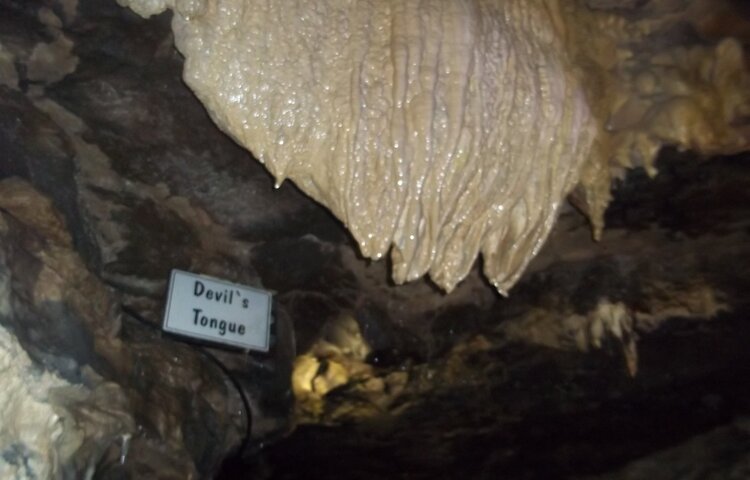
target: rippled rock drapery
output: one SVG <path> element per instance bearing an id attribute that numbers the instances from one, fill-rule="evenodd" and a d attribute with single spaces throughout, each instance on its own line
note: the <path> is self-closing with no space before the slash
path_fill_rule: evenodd
<path id="1" fill-rule="evenodd" d="M 320 2 L 312 10 L 306 2 L 275 2 L 267 7 L 255 2 L 197 2 L 185 11 L 177 7 L 173 23 L 177 45 L 186 58 L 185 77 L 218 124 L 262 161 L 280 182 L 288 177 L 342 220 L 357 241 L 364 256 L 378 259 L 390 252 L 393 280 L 400 284 L 430 274 L 432 280 L 449 292 L 470 270 L 480 249 L 485 254 L 484 271 L 501 292 L 508 291 L 551 228 L 561 200 L 574 184 L 594 138 L 595 127 L 581 87 L 558 36 L 554 7 L 536 1 L 514 2 Z M 154 3 L 124 2 L 140 12 Z"/>
<path id="2" fill-rule="evenodd" d="M 670 30 L 679 23 L 691 24 L 692 5 L 683 16 L 656 1 L 628 17 L 592 11 L 584 1 L 523 0 L 454 2 L 382 1 L 375 2 L 319 1 L 314 6 L 294 0 L 267 3 L 250 0 L 118 0 L 145 17 L 172 8 L 175 42 L 186 59 L 184 77 L 219 127 L 252 152 L 280 182 L 289 177 L 306 193 L 330 209 L 351 232 L 365 257 L 378 259 L 390 252 L 393 280 L 400 284 L 426 275 L 448 292 L 468 274 L 481 251 L 483 273 L 502 294 L 513 286 L 547 237 L 566 195 L 577 185 L 577 202 L 590 216 L 599 237 L 613 173 L 640 164 L 650 169 L 661 145 L 672 145 L 712 154 L 739 152 L 750 144 L 741 126 L 750 112 L 750 76 L 737 39 L 695 45 L 675 43 Z"/>

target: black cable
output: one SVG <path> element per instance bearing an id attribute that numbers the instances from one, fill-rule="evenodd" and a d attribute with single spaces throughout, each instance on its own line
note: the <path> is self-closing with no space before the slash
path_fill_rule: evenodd
<path id="1" fill-rule="evenodd" d="M 245 450 L 251 439 L 252 417 L 249 401 L 242 388 L 239 382 L 231 372 L 215 355 L 201 347 L 189 343 L 181 342 L 179 343 L 192 346 L 214 363 L 224 374 L 237 391 L 241 399 L 245 413 L 246 419 L 246 432 L 236 455 L 240 457 Z M 136 320 L 140 323 L 160 333 L 164 333 L 159 327 L 150 322 L 130 307 L 121 304 L 121 311 Z"/>

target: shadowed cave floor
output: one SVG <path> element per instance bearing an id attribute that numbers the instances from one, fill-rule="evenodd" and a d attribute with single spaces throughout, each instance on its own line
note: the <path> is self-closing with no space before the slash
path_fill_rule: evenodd
<path id="1" fill-rule="evenodd" d="M 661 175 L 650 181 L 642 172 L 632 172 L 619 188 L 606 220 L 609 226 L 643 234 L 656 224 L 672 233 L 655 254 L 640 246 L 625 262 L 641 257 L 646 260 L 628 282 L 622 279 L 621 263 L 582 257 L 583 270 L 578 272 L 573 256 L 535 266 L 514 292 L 492 312 L 475 321 L 459 311 L 464 329 L 447 329 L 448 335 L 470 335 L 467 330 L 484 335 L 492 347 L 470 354 L 462 373 L 481 372 L 480 381 L 469 379 L 405 399 L 403 404 L 390 407 L 401 413 L 333 426 L 303 425 L 286 438 L 237 463 L 228 463 L 219 478 L 265 478 L 269 479 L 326 478 L 377 479 L 381 478 L 636 479 L 750 479 L 750 334 L 746 243 L 714 241 L 706 248 L 688 242 L 738 232 L 746 236 L 746 157 L 727 158 L 707 163 L 666 154 L 660 163 Z M 635 304 L 650 295 L 642 284 L 652 277 L 676 281 L 662 293 L 669 298 L 702 274 L 723 292 L 727 305 L 711 318 L 688 318 L 675 314 L 661 321 L 656 329 L 638 332 L 638 374 L 633 378 L 628 375 L 620 346 L 607 341 L 602 349 L 579 353 L 504 340 L 497 325 L 536 305 L 554 311 L 549 295 L 561 297 L 585 311 L 589 301 L 603 296 Z M 329 393 L 325 401 L 344 404 L 352 400 L 343 389 Z M 689 255 L 680 258 L 679 248 L 687 242 Z M 553 240 L 542 257 L 557 249 Z M 666 252 L 673 259 L 660 263 Z M 618 238 L 619 247 L 628 243 Z"/>
<path id="2" fill-rule="evenodd" d="M 622 479 L 750 479 L 750 335 L 746 241 L 746 164 L 744 156 L 701 163 L 666 153 L 660 164 L 661 175 L 650 181 L 642 172 L 632 172 L 619 187 L 607 219 L 610 228 L 624 228 L 640 236 L 655 224 L 673 233 L 654 253 L 639 247 L 633 256 L 645 259 L 627 282 L 622 278 L 622 262 L 610 271 L 609 263 L 582 256 L 583 271 L 577 271 L 575 255 L 535 266 L 509 298 L 476 321 L 466 311 L 457 313 L 465 329 L 448 329 L 442 336 L 484 335 L 491 347 L 470 353 L 459 373 L 468 379 L 403 399 L 403 405 L 390 406 L 401 413 L 330 426 L 302 424 L 292 434 L 238 463 L 228 463 L 219 478 L 315 479 L 338 478 L 365 479 L 393 478 Z M 669 315 L 653 329 L 638 329 L 638 374 L 629 377 L 620 345 L 606 341 L 602 349 L 579 352 L 536 346 L 504 338 L 498 323 L 513 321 L 514 315 L 540 304 L 548 317 L 556 305 L 548 296 L 560 296 L 585 311 L 589 301 L 600 297 L 621 298 L 633 306 L 647 296 L 653 307 L 656 295 L 643 286 L 657 278 L 674 281 L 661 294 L 673 300 L 683 286 L 704 275 L 723 292 L 724 306 L 713 316 L 688 318 L 677 314 Z M 344 388 L 329 393 L 325 402 L 345 404 L 352 401 Z M 739 243 L 715 240 L 733 232 L 739 234 Z M 707 248 L 690 242 L 710 237 L 715 236 Z M 680 257 L 680 245 L 686 244 L 689 255 Z M 557 249 L 553 240 L 542 257 Z M 409 363 L 383 369 L 412 368 Z M 427 363 L 439 363 L 441 358 L 429 358 Z M 675 257 L 661 264 L 664 254 Z"/>
<path id="3" fill-rule="evenodd" d="M 639 343 L 640 371 L 633 380 L 623 371 L 621 358 L 613 352 L 569 353 L 517 345 L 490 353 L 498 371 L 485 386 L 451 390 L 418 401 L 397 418 L 377 420 L 366 426 L 302 426 L 288 438 L 268 448 L 246 463 L 227 465 L 220 478 L 267 478 L 271 479 L 324 478 L 376 479 L 381 478 L 492 478 L 531 479 L 608 478 L 747 478 L 750 473 L 750 427 L 746 419 L 750 413 L 750 332 L 746 311 L 721 316 L 711 323 L 693 323 L 674 318 Z M 676 446 L 677 454 L 660 453 Z M 626 464 L 645 458 L 641 462 L 621 470 Z"/>

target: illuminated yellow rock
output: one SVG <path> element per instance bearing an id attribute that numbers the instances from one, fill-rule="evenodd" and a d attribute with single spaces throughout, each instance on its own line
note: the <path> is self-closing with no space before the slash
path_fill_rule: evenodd
<path id="1" fill-rule="evenodd" d="M 583 2 L 548 0 L 375 0 L 276 0 L 117 0 L 145 17 L 172 7 L 176 45 L 185 57 L 184 77 L 219 126 L 263 162 L 279 183 L 287 177 L 340 218 L 356 239 L 364 256 L 378 259 L 390 252 L 393 279 L 399 284 L 427 275 L 447 292 L 466 276 L 481 251 L 485 274 L 502 294 L 508 291 L 546 239 L 562 203 L 577 184 L 576 203 L 589 213 L 598 236 L 613 174 L 626 167 L 642 165 L 652 169 L 652 158 L 663 143 L 714 153 L 746 147 L 748 141 L 731 127 L 733 119 L 747 114 L 747 78 L 739 45 L 735 41 L 690 49 L 668 45 L 637 50 L 653 43 L 649 36 L 674 20 L 676 13 L 655 10 L 637 23 L 587 8 Z"/>

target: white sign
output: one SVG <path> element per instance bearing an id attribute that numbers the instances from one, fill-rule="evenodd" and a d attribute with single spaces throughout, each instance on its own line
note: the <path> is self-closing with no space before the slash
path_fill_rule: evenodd
<path id="1" fill-rule="evenodd" d="M 268 351 L 269 343 L 272 297 L 269 292 L 175 269 L 171 273 L 169 292 L 164 317 L 163 330 L 173 333 L 254 350 Z"/>

